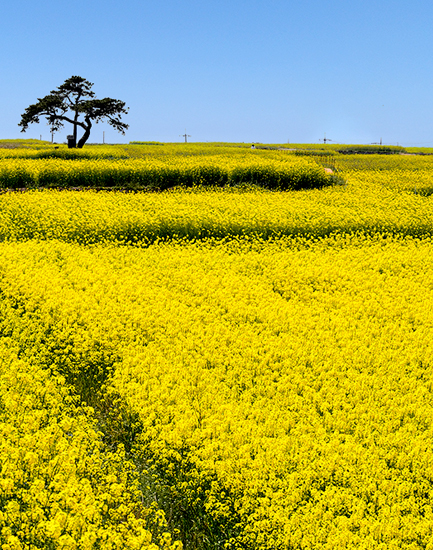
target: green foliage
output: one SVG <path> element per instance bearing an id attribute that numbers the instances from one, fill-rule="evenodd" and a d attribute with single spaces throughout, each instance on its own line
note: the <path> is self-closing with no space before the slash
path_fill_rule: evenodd
<path id="1" fill-rule="evenodd" d="M 292 154 L 299 156 L 328 157 L 337 155 L 336 151 L 331 150 L 309 149 L 296 149 L 298 150 L 294 150 Z"/>
<path id="2" fill-rule="evenodd" d="M 398 146 L 372 145 L 348 145 L 337 149 L 338 152 L 342 154 L 397 154 L 405 152 L 405 148 Z"/>
<path id="3" fill-rule="evenodd" d="M 62 148 L 57 150 L 53 149 L 49 149 L 41 150 L 34 154 L 31 158 L 40 159 L 59 159 L 72 160 L 89 159 L 94 158 L 91 152 L 74 149 L 66 149 Z"/>

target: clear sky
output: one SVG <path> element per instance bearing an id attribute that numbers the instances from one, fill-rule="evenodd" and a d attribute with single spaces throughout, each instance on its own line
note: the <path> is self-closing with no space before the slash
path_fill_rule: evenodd
<path id="1" fill-rule="evenodd" d="M 22 135 L 17 125 L 26 107 L 75 74 L 92 81 L 97 96 L 124 100 L 131 110 L 123 119 L 131 126 L 124 137 L 103 123 L 94 127 L 89 142 L 101 142 L 104 129 L 106 142 L 153 141 L 181 141 L 180 135 L 187 131 L 191 141 L 220 141 L 282 143 L 314 143 L 325 136 L 340 143 L 372 143 L 382 139 L 384 143 L 433 146 L 433 2 L 428 0 L 183 0 L 55 0 L 23 1 L 2 3 L 0 26 L 1 69 L 0 106 L 0 139 L 24 137 L 50 139 L 47 124 L 33 125 Z M 72 130 L 66 126 L 53 138 L 61 143 Z"/>

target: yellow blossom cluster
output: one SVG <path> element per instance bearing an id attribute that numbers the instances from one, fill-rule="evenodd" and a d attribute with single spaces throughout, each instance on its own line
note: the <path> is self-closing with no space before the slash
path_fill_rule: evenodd
<path id="1" fill-rule="evenodd" d="M 149 531 L 148 524 L 154 524 L 156 516 L 163 528 L 164 518 L 160 511 L 143 506 L 140 501 L 137 479 L 133 465 L 126 460 L 124 451 L 120 447 L 115 451 L 105 451 L 90 410 L 83 409 L 66 389 L 63 378 L 53 375 L 33 362 L 19 357 L 19 342 L 12 337 L 3 336 L 0 341 L 0 542 L 2 550 L 35 550 L 39 548 L 90 550 L 95 548 L 120 549 L 140 548 L 149 550 L 170 547 L 170 540 Z M 19 323 L 19 316 L 7 310 L 2 302 L 2 334 L 12 329 L 11 323 Z"/>

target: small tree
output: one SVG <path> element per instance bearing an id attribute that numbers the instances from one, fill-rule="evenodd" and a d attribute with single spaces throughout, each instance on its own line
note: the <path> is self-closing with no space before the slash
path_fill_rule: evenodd
<path id="1" fill-rule="evenodd" d="M 125 102 L 111 98 L 95 99 L 95 94 L 91 89 L 93 84 L 79 76 L 72 76 L 55 90 L 51 91 L 49 95 L 42 98 L 38 98 L 38 102 L 27 107 L 18 125 L 22 127 L 21 131 L 25 132 L 30 124 L 39 122 L 41 117 L 46 117 L 52 132 L 57 131 L 64 126 L 64 121 L 73 124 L 74 147 L 82 148 L 89 137 L 93 122 L 97 123 L 105 119 L 110 125 L 124 135 L 129 126 L 121 121 L 121 115 L 129 112 L 125 107 Z M 85 131 L 77 143 L 77 132 L 79 126 Z M 79 120 L 81 115 L 84 120 Z"/>

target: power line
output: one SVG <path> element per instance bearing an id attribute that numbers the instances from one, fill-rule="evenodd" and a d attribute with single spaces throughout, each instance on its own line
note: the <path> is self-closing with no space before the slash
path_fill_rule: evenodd
<path id="1" fill-rule="evenodd" d="M 334 141 L 328 138 L 326 138 L 326 134 L 325 132 L 324 137 L 323 139 L 319 139 L 319 142 L 322 142 L 322 140 L 325 145 L 328 142 Z"/>

